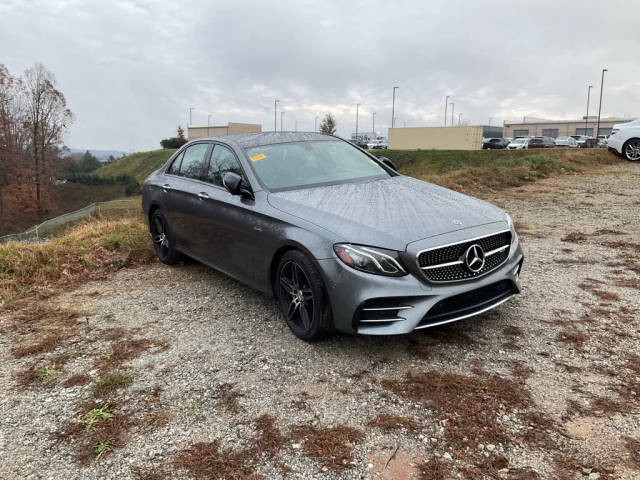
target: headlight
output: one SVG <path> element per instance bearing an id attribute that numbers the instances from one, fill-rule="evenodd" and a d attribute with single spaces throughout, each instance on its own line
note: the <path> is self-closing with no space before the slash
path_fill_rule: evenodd
<path id="1" fill-rule="evenodd" d="M 403 276 L 407 273 L 398 260 L 398 252 L 390 250 L 347 244 L 334 244 L 334 250 L 337 255 L 344 263 L 353 268 L 362 271 L 375 274 L 391 276 Z"/>
<path id="2" fill-rule="evenodd" d="M 505 220 L 511 232 L 511 244 L 515 244 L 517 240 L 517 233 L 514 226 L 511 216 L 507 213 L 505 213 Z"/>

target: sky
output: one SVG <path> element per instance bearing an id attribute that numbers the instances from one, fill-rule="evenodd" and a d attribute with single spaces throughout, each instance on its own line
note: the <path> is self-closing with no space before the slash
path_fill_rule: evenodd
<path id="1" fill-rule="evenodd" d="M 64 140 L 69 147 L 139 151 L 159 148 L 159 140 L 175 135 L 177 125 L 187 126 L 191 107 L 193 124 L 261 123 L 264 131 L 274 129 L 274 99 L 280 100 L 277 111 L 284 110 L 284 130 L 314 131 L 315 118 L 331 113 L 336 117 L 339 136 L 348 137 L 356 129 L 356 105 L 360 103 L 358 131 L 371 130 L 375 111 L 375 129 L 384 134 L 391 123 L 393 86 L 397 86 L 395 110 L 396 127 L 442 126 L 447 94 L 454 104 L 454 122 L 472 125 L 501 125 L 503 121 L 532 117 L 554 119 L 578 119 L 586 114 L 587 87 L 592 84 L 590 115 L 597 115 L 602 68 L 606 68 L 601 116 L 640 117 L 640 2 L 625 0 L 594 1 L 546 0 L 465 1 L 447 0 L 350 1 L 346 0 L 253 2 L 238 0 L 219 1 L 159 2 L 141 0 L 111 1 L 0 0 L 0 61 L 15 75 L 39 61 L 53 73 L 76 119 Z"/>

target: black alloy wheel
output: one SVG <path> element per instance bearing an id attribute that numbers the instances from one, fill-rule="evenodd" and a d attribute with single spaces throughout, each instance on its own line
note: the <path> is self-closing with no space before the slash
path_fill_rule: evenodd
<path id="1" fill-rule="evenodd" d="M 160 210 L 156 210 L 152 215 L 150 223 L 150 227 L 154 249 L 159 260 L 168 265 L 173 265 L 178 261 L 180 256 L 179 252 L 175 249 L 173 240 L 172 240 L 166 219 Z"/>
<path id="2" fill-rule="evenodd" d="M 286 253 L 281 260 L 277 271 L 276 282 L 276 293 L 281 311 L 287 324 L 296 336 L 307 341 L 315 341 L 331 335 L 334 331 L 331 310 L 322 279 L 316 266 L 301 252 L 293 250 Z"/>

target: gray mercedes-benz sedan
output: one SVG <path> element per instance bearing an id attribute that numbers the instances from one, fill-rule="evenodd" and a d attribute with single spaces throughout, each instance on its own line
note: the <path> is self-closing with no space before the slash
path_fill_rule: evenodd
<path id="1" fill-rule="evenodd" d="M 486 202 L 435 185 L 399 174 L 390 159 L 378 158 L 337 137 L 314 133 L 268 133 L 241 134 L 199 139 L 187 143 L 145 181 L 142 188 L 142 203 L 159 260 L 174 265 L 182 253 L 274 296 L 289 327 L 297 337 L 312 342 L 336 331 L 365 334 L 399 334 L 456 321 L 490 310 L 520 292 L 519 275 L 524 257 L 510 216 L 502 210 Z"/>

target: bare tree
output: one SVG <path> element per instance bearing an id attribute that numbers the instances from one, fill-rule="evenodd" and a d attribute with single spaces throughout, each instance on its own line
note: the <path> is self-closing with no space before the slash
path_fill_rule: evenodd
<path id="1" fill-rule="evenodd" d="M 40 219 L 42 213 L 41 196 L 41 185 L 43 176 L 49 169 L 51 159 L 57 157 L 58 149 L 62 142 L 63 135 L 73 120 L 73 115 L 67 107 L 65 97 L 56 87 L 56 81 L 52 73 L 46 70 L 42 64 L 36 64 L 31 68 L 25 71 L 23 78 L 23 93 L 26 117 L 25 122 L 26 129 L 29 133 L 29 151 L 33 164 L 36 189 L 36 201 L 37 215 Z"/>
<path id="2" fill-rule="evenodd" d="M 336 130 L 336 121 L 334 117 L 331 113 L 328 113 L 323 119 L 320 125 L 320 132 L 331 135 L 335 134 Z"/>

